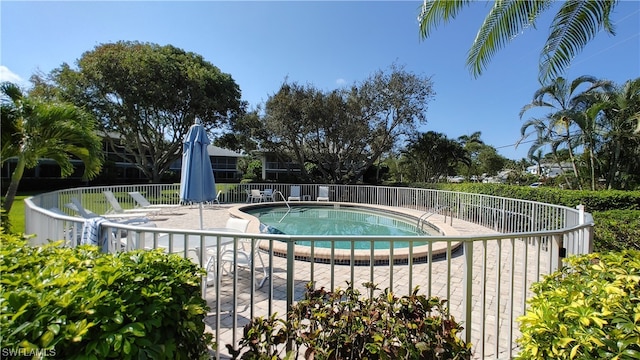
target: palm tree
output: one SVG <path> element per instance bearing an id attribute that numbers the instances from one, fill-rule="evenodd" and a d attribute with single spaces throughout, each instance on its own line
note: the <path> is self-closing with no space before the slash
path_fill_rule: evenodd
<path id="1" fill-rule="evenodd" d="M 522 132 L 523 137 L 527 137 L 526 130 L 528 126 L 543 127 L 546 120 L 546 131 L 541 133 L 538 128 L 537 135 L 543 134 L 544 140 L 550 144 L 555 152 L 560 145 L 565 144 L 569 152 L 569 156 L 575 177 L 579 180 L 579 174 L 573 150 L 575 146 L 593 144 L 594 139 L 585 139 L 586 135 L 593 136 L 595 132 L 588 130 L 593 128 L 585 119 L 582 113 L 589 107 L 587 94 L 591 94 L 597 89 L 610 89 L 612 85 L 610 81 L 603 81 L 591 76 L 582 76 L 570 82 L 561 77 L 556 78 L 548 85 L 544 86 L 535 92 L 531 103 L 524 106 L 520 112 L 520 119 L 528 111 L 534 108 L 549 108 L 552 112 L 546 115 L 545 119 L 534 119 L 527 122 L 523 125 Z M 578 92 L 576 91 L 585 84 L 589 85 L 584 91 Z M 542 141 L 537 141 L 532 147 L 538 147 Z M 581 188 L 580 181 L 577 182 Z"/>
<path id="2" fill-rule="evenodd" d="M 640 77 L 626 82 L 622 86 L 609 88 L 605 91 L 593 93 L 592 116 L 599 115 L 598 120 L 602 129 L 602 134 L 604 145 L 604 156 L 608 161 L 607 188 L 623 188 L 629 185 L 629 181 L 640 182 L 640 132 L 633 130 L 640 122 Z"/>
<path id="3" fill-rule="evenodd" d="M 95 131 L 96 121 L 87 113 L 72 105 L 52 102 L 46 102 L 25 96 L 16 85 L 5 81 L 0 86 L 2 93 L 1 121 L 2 131 L 2 147 L 0 155 L 1 163 L 13 158 L 17 158 L 17 164 L 11 176 L 11 180 L 4 199 L 3 208 L 6 216 L 12 207 L 19 184 L 25 169 L 35 167 L 40 159 L 46 158 L 54 160 L 61 167 L 61 176 L 66 177 L 73 173 L 72 157 L 81 160 L 84 164 L 83 179 L 92 179 L 101 171 L 103 155 L 100 138 Z"/>
<path id="4" fill-rule="evenodd" d="M 539 80 L 543 83 L 561 74 L 570 64 L 572 58 L 582 50 L 589 41 L 593 39 L 602 27 L 609 33 L 615 35 L 614 27 L 610 20 L 610 15 L 617 4 L 618 0 L 584 1 L 573 0 L 562 2 L 550 0 L 496 0 L 480 28 L 468 54 L 467 65 L 474 76 L 479 76 L 489 63 L 494 54 L 524 30 L 528 28 L 535 28 L 536 19 L 554 4 L 561 4 L 550 26 L 549 36 L 540 54 Z M 455 18 L 463 6 L 469 6 L 473 1 L 425 0 L 419 17 L 421 38 L 426 38 L 442 22 L 447 22 Z"/>
<path id="5" fill-rule="evenodd" d="M 477 131 L 469 135 L 463 135 L 458 137 L 458 141 L 460 144 L 468 154 L 470 161 L 467 167 L 467 176 L 469 179 L 473 175 L 477 175 L 478 162 L 477 158 L 485 143 L 481 139 L 481 131 Z"/>

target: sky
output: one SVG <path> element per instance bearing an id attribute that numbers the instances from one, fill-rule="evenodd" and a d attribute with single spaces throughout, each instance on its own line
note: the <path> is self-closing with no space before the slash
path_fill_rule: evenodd
<path id="1" fill-rule="evenodd" d="M 1 0 L 0 5 L 0 78 L 29 88 L 29 76 L 37 72 L 47 73 L 65 63 L 74 66 L 82 54 L 102 44 L 120 41 L 135 41 L 174 46 L 199 55 L 233 77 L 250 109 L 261 105 L 287 81 L 330 91 L 364 81 L 375 72 L 388 70 L 392 64 L 404 66 L 406 71 L 431 78 L 436 95 L 429 104 L 426 123 L 419 130 L 440 132 L 453 139 L 480 131 L 483 142 L 496 148 L 501 155 L 516 160 L 527 157 L 528 145 L 527 140 L 517 146 L 523 121 L 545 113 L 527 112 L 521 120 L 519 113 L 523 106 L 531 102 L 534 92 L 541 87 L 538 78 L 539 54 L 546 39 L 554 8 L 538 20 L 536 26 L 521 33 L 495 55 L 481 76 L 474 78 L 465 64 L 467 53 L 483 20 L 493 2 L 480 1 L 464 8 L 455 20 L 438 26 L 429 39 L 420 39 L 417 19 L 422 1 L 316 1 L 122 1 L 21 1 Z M 620 84 L 640 76 L 640 1 L 619 1 L 611 18 L 617 30 L 615 37 L 601 31 L 575 59 L 563 77 L 572 80 L 585 74 Z"/>

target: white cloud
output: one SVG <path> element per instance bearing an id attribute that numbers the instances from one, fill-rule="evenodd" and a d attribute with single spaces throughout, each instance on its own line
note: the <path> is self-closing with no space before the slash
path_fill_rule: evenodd
<path id="1" fill-rule="evenodd" d="M 11 82 L 18 85 L 23 85 L 25 82 L 20 76 L 14 73 L 7 67 L 3 65 L 0 65 L 0 81 L 4 82 L 6 81 Z"/>
<path id="2" fill-rule="evenodd" d="M 342 78 L 338 78 L 336 81 L 336 83 L 338 86 L 342 86 L 346 84 L 346 80 Z"/>

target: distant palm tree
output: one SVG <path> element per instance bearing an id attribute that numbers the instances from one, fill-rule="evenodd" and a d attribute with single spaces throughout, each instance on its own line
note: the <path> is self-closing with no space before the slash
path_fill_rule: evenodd
<path id="1" fill-rule="evenodd" d="M 550 26 L 549 35 L 540 55 L 539 79 L 542 84 L 561 74 L 569 66 L 571 61 L 603 27 L 609 34 L 615 34 L 614 27 L 610 20 L 610 15 L 617 4 L 618 0 L 572 0 L 560 2 L 549 0 L 496 0 L 480 28 L 468 54 L 467 65 L 474 76 L 479 76 L 486 67 L 495 53 L 527 28 L 535 28 L 535 24 L 540 15 L 555 4 L 561 4 Z M 441 22 L 447 22 L 455 18 L 462 7 L 470 5 L 473 1 L 431 0 L 424 0 L 421 13 L 418 18 L 420 22 L 420 35 L 426 39 Z"/>
<path id="2" fill-rule="evenodd" d="M 479 175 L 475 172 L 477 172 L 478 155 L 481 150 L 484 143 L 481 139 L 481 131 L 477 131 L 469 135 L 463 135 L 458 137 L 458 141 L 460 144 L 468 154 L 470 161 L 467 167 L 467 176 L 469 179 L 473 175 Z"/>
<path id="3" fill-rule="evenodd" d="M 554 153 L 560 145 L 565 144 L 569 153 L 575 178 L 579 179 L 579 174 L 573 149 L 579 145 L 588 146 L 593 143 L 593 139 L 586 139 L 585 136 L 594 136 L 593 126 L 588 123 L 582 114 L 589 105 L 585 100 L 590 93 L 597 89 L 610 89 L 613 85 L 608 81 L 603 81 L 591 76 L 582 76 L 570 82 L 561 77 L 556 78 L 548 85 L 542 87 L 534 93 L 532 102 L 524 106 L 520 112 L 520 119 L 529 110 L 535 108 L 549 108 L 552 112 L 546 115 L 545 119 L 532 119 L 524 123 L 522 129 L 523 138 L 527 136 L 526 129 L 531 126 L 537 129 L 538 139 L 532 148 L 537 148 L 543 142 L 549 143 Z M 581 92 L 577 90 L 587 83 L 587 88 Z M 546 131 L 540 131 L 544 126 L 546 121 Z"/>
<path id="4" fill-rule="evenodd" d="M 96 122 L 90 115 L 73 105 L 41 101 L 27 97 L 22 92 L 15 84 L 5 82 L 0 85 L 2 98 L 1 115 L 2 135 L 1 133 L 2 146 L 0 154 L 1 164 L 12 158 L 17 158 L 17 164 L 11 176 L 11 181 L 5 196 L 3 207 L 6 216 L 12 207 L 19 184 L 25 169 L 36 167 L 39 159 L 47 158 L 53 160 L 61 167 L 61 175 L 65 177 L 71 175 L 75 171 L 71 161 L 72 157 L 79 159 L 84 163 L 83 179 L 90 179 L 96 176 L 101 169 L 103 156 L 101 140 L 95 131 Z"/>

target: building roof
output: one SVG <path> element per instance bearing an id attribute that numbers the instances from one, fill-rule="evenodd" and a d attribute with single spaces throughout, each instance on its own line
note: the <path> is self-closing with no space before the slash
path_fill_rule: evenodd
<path id="1" fill-rule="evenodd" d="M 212 145 L 208 145 L 207 149 L 209 156 L 231 157 L 237 157 L 237 158 L 246 156 L 244 154 L 227 149 L 222 148 Z"/>

